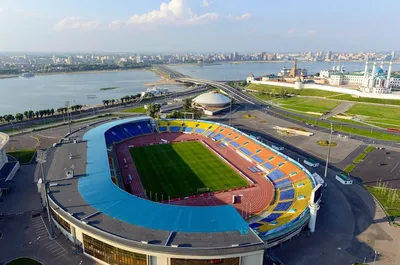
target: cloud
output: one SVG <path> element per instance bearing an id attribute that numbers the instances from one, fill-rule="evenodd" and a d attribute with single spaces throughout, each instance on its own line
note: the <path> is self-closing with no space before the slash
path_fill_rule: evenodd
<path id="1" fill-rule="evenodd" d="M 0 13 L 3 12 L 7 11 L 6 10 L 5 8 L 0 8 Z"/>
<path id="2" fill-rule="evenodd" d="M 235 17 L 235 19 L 240 21 L 247 20 L 253 15 L 250 13 L 245 13 L 240 16 Z"/>
<path id="3" fill-rule="evenodd" d="M 317 34 L 316 30 L 308 30 L 307 33 L 306 31 L 304 35 L 308 37 L 315 36 Z"/>
<path id="4" fill-rule="evenodd" d="M 210 5 L 210 4 L 209 0 L 202 0 L 202 7 L 204 7 L 208 8 Z"/>
<path id="5" fill-rule="evenodd" d="M 182 0 L 172 0 L 167 3 L 163 2 L 160 6 L 160 8 L 143 14 L 134 14 L 125 24 L 153 24 L 158 23 L 181 24 L 202 24 L 210 22 L 218 19 L 218 13 L 206 13 L 201 15 L 197 15 L 186 5 L 186 1 Z"/>
<path id="6" fill-rule="evenodd" d="M 288 35 L 292 36 L 295 35 L 296 31 L 295 28 L 291 28 L 290 30 L 289 28 Z"/>
<path id="7" fill-rule="evenodd" d="M 59 22 L 54 25 L 55 30 L 74 29 L 82 29 L 86 30 L 98 28 L 99 27 L 101 23 L 100 22 L 95 20 L 89 21 L 84 20 L 82 17 L 68 17 L 61 19 Z"/>

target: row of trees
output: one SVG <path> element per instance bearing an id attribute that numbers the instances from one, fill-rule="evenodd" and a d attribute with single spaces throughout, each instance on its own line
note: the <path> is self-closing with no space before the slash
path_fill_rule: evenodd
<path id="1" fill-rule="evenodd" d="M 278 91 L 268 88 L 267 88 L 260 90 L 258 93 L 261 95 L 267 94 L 268 95 L 271 97 L 279 98 L 283 98 L 285 99 L 290 97 L 290 94 L 288 90 L 286 89 L 281 89 Z"/>
<path id="2" fill-rule="evenodd" d="M 3 122 L 7 122 L 9 123 L 14 121 L 31 120 L 46 117 L 52 116 L 55 114 L 55 110 L 53 108 L 51 109 L 46 109 L 34 111 L 32 110 L 26 111 L 22 113 L 16 113 L 15 115 L 9 114 L 2 116 L 0 116 L 0 123 Z M 83 105 L 73 105 L 69 107 L 72 112 L 79 111 L 82 109 Z M 63 114 L 68 112 L 68 108 L 66 107 L 62 107 L 64 108 L 58 108 L 57 111 L 58 114 Z"/>
<path id="3" fill-rule="evenodd" d="M 128 103 L 133 102 L 137 100 L 141 97 L 141 94 L 139 93 L 135 95 L 128 95 L 120 98 L 120 102 L 123 103 Z M 108 100 L 104 100 L 102 101 L 103 105 L 107 106 L 109 105 L 113 105 L 119 101 L 114 99 L 110 99 Z"/>

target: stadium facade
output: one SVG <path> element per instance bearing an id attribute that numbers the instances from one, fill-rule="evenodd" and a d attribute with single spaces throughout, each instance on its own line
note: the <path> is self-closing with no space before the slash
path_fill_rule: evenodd
<path id="1" fill-rule="evenodd" d="M 89 257 L 106 264 L 165 265 L 198 264 L 259 265 L 263 264 L 264 249 L 282 243 L 300 233 L 311 217 L 308 205 L 315 182 L 311 174 L 301 165 L 292 159 L 234 128 L 225 125 L 207 121 L 185 120 L 154 120 L 145 116 L 87 126 L 74 134 L 82 139 L 74 143 L 64 139 L 49 151 L 55 154 L 52 163 L 52 181 L 49 187 L 49 195 L 52 217 L 61 232 Z M 267 208 L 245 220 L 232 205 L 206 206 L 181 206 L 168 203 L 161 203 L 130 194 L 123 189 L 123 182 L 113 146 L 132 138 L 155 134 L 167 134 L 172 132 L 195 135 L 213 140 L 233 150 L 256 167 L 266 180 L 274 185 L 274 200 Z"/>

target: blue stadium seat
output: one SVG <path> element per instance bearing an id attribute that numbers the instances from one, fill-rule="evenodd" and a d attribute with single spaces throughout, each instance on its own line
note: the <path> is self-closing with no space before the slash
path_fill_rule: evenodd
<path id="1" fill-rule="evenodd" d="M 150 128 L 151 126 L 149 122 L 144 121 L 140 121 L 136 124 L 140 125 L 140 127 L 143 133 L 147 134 L 152 133 L 151 129 Z"/>
<path id="2" fill-rule="evenodd" d="M 180 126 L 170 126 L 170 132 L 179 132 L 181 128 Z"/>
<path id="3" fill-rule="evenodd" d="M 227 142 L 231 141 L 232 140 L 228 137 L 227 136 L 224 140 Z"/>
<path id="4" fill-rule="evenodd" d="M 238 149 L 248 156 L 252 155 L 252 153 L 244 147 L 242 147 Z"/>
<path id="5" fill-rule="evenodd" d="M 291 181 L 288 179 L 284 179 L 278 182 L 274 182 L 274 186 L 277 188 L 282 189 L 286 188 L 291 187 Z"/>
<path id="6" fill-rule="evenodd" d="M 202 134 L 206 131 L 204 129 L 200 128 L 196 128 L 194 132 L 194 133 L 198 134 Z"/>
<path id="7" fill-rule="evenodd" d="M 161 126 L 160 128 L 159 126 L 159 131 L 162 132 L 166 132 L 167 131 L 167 127 L 165 126 Z"/>
<path id="8" fill-rule="evenodd" d="M 123 124 L 124 128 L 131 134 L 131 138 L 132 137 L 138 136 L 143 134 L 143 132 L 141 131 L 136 123 L 126 123 L 128 124 Z"/>
<path id="9" fill-rule="evenodd" d="M 294 190 L 292 189 L 288 189 L 290 190 L 280 191 L 280 196 L 279 200 L 283 200 L 292 199 L 294 198 Z"/>
<path id="10" fill-rule="evenodd" d="M 208 130 L 205 135 L 207 136 L 205 137 L 210 137 L 211 138 L 216 135 L 216 133 L 210 130 Z"/>
<path id="11" fill-rule="evenodd" d="M 230 144 L 235 148 L 241 147 L 240 146 L 237 142 L 233 141 L 231 141 Z"/>
<path id="12" fill-rule="evenodd" d="M 277 180 L 285 176 L 285 174 L 281 171 L 278 169 L 277 169 L 273 171 L 268 174 L 268 178 L 273 181 Z"/>
<path id="13" fill-rule="evenodd" d="M 183 127 L 182 132 L 184 132 L 191 133 L 193 130 L 193 128 L 191 127 Z"/>
<path id="14" fill-rule="evenodd" d="M 263 222 L 268 222 L 268 223 L 273 221 L 279 218 L 282 214 L 278 213 L 273 213 L 271 214 L 267 217 L 261 220 Z"/>
<path id="15" fill-rule="evenodd" d="M 258 223 L 253 223 L 249 225 L 252 229 L 257 229 L 259 227 L 263 225 L 264 224 Z"/>
<path id="16" fill-rule="evenodd" d="M 260 164 L 264 162 L 264 160 L 259 157 L 260 156 L 255 155 L 251 157 L 257 162 L 260 163 Z"/>
<path id="17" fill-rule="evenodd" d="M 216 141 L 218 141 L 225 137 L 223 134 L 218 134 L 212 138 Z"/>
<path id="18" fill-rule="evenodd" d="M 270 170 L 271 170 L 275 167 L 273 165 L 267 162 L 266 161 L 263 165 L 264 167 Z"/>
<path id="19" fill-rule="evenodd" d="M 277 204 L 273 211 L 287 211 L 290 207 L 292 203 L 292 201 L 288 202 L 281 202 Z"/>

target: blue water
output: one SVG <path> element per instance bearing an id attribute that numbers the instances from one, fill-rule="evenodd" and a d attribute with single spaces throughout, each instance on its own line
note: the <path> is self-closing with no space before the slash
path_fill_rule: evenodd
<path id="1" fill-rule="evenodd" d="M 119 99 L 124 96 L 129 95 L 136 94 L 146 90 L 144 84 L 160 80 L 160 77 L 153 72 L 144 70 L 133 70 L 135 71 L 112 72 L 85 73 L 69 74 L 58 74 L 42 76 L 37 76 L 33 78 L 22 78 L 0 79 L 0 115 L 11 114 L 28 110 L 35 110 L 64 107 L 66 100 L 70 101 L 72 105 L 76 104 L 91 105 L 100 103 L 105 99 Z M 182 90 L 186 87 L 182 85 L 168 85 L 167 88 L 171 90 Z M 102 87 L 121 87 L 115 90 L 99 91 Z M 87 95 L 95 95 L 97 99 L 88 99 Z"/>
<path id="2" fill-rule="evenodd" d="M 256 77 L 269 74 L 277 74 L 284 67 L 290 69 L 294 63 L 291 62 L 263 63 L 226 63 L 215 65 L 197 66 L 199 65 L 180 65 L 168 66 L 188 76 L 212 80 L 218 81 L 239 80 L 244 80 L 252 72 Z M 307 69 L 309 74 L 313 74 L 318 72 L 322 69 L 331 69 L 334 64 L 333 62 L 298 62 L 297 64 L 299 68 L 303 68 Z M 341 65 L 343 65 L 346 71 L 364 71 L 365 63 L 363 62 L 342 62 Z M 393 65 L 393 70 L 400 70 L 400 65 L 398 64 Z M 383 67 L 386 71 L 387 66 Z M 370 64 L 370 69 L 373 67 Z"/>

